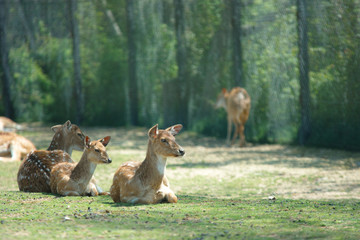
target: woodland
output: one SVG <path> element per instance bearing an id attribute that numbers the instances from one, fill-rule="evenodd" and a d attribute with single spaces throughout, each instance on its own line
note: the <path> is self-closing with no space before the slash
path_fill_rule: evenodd
<path id="1" fill-rule="evenodd" d="M 254 143 L 290 143 L 311 146 L 360 150 L 360 0 L 138 0 L 0 0 L 0 51 L 1 59 L 0 74 L 1 80 L 0 115 L 7 116 L 21 123 L 62 123 L 69 119 L 82 126 L 152 126 L 157 123 L 165 127 L 171 124 L 180 123 L 188 130 L 213 137 L 224 138 L 226 134 L 226 114 L 224 110 L 214 109 L 214 103 L 222 88 L 244 87 L 251 97 L 251 111 L 245 130 L 247 141 Z"/>

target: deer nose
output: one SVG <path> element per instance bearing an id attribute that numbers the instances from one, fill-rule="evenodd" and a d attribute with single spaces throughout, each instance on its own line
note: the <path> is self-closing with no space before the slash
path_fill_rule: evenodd
<path id="1" fill-rule="evenodd" d="M 179 149 L 179 154 L 180 152 L 181 156 L 185 155 L 185 151 L 183 149 Z"/>
<path id="2" fill-rule="evenodd" d="M 112 161 L 110 158 L 106 161 L 109 163 L 113 162 Z"/>

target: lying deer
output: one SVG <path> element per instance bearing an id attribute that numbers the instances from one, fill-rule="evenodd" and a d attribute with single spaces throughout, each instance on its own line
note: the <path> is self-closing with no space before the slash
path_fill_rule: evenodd
<path id="1" fill-rule="evenodd" d="M 67 196 L 96 196 L 102 193 L 102 190 L 97 186 L 93 177 L 97 164 L 106 163 L 112 163 L 106 152 L 106 147 L 110 140 L 110 135 L 100 140 L 90 142 L 90 138 L 86 135 L 86 146 L 80 161 L 77 163 L 70 162 L 70 161 L 59 163 L 52 168 L 51 172 L 50 185 L 52 193 Z"/>
<path id="2" fill-rule="evenodd" d="M 222 89 L 222 91 L 219 95 L 215 107 L 218 108 L 223 107 L 227 113 L 228 124 L 227 131 L 227 141 L 229 144 L 231 134 L 232 126 L 232 122 L 235 126 L 235 130 L 231 145 L 232 143 L 233 145 L 238 135 L 240 135 L 240 147 L 242 147 L 246 144 L 244 132 L 244 126 L 248 119 L 251 105 L 251 101 L 250 97 L 245 89 L 238 87 L 234 87 L 229 93 L 226 89 Z"/>
<path id="3" fill-rule="evenodd" d="M 112 185 L 110 191 L 111 196 L 114 202 L 140 203 L 145 204 L 152 204 L 162 202 L 177 203 L 177 198 L 174 193 L 170 188 L 168 179 L 165 175 L 167 157 L 182 157 L 185 153 L 182 147 L 175 142 L 175 137 L 182 128 L 182 125 L 178 124 L 168 128 L 165 130 L 158 130 L 158 125 L 153 126 L 148 133 L 148 146 L 146 156 L 144 162 L 129 162 L 125 163 L 115 172 Z"/>
<path id="4" fill-rule="evenodd" d="M 26 138 L 15 133 L 11 132 L 0 132 L 0 161 L 6 162 L 15 161 L 19 161 L 24 157 L 30 152 L 34 150 L 36 150 L 36 148 L 32 142 Z"/>
<path id="5" fill-rule="evenodd" d="M 19 124 L 18 124 L 9 118 L 2 116 L 0 116 L 0 131 L 5 131 L 7 129 L 14 131 L 23 129 L 21 125 Z"/>
<path id="6" fill-rule="evenodd" d="M 72 153 L 73 149 L 81 151 L 85 148 L 85 136 L 77 125 L 72 124 L 69 120 L 62 125 L 56 125 L 51 128 L 55 133 L 50 145 L 47 150 L 39 150 L 30 152 L 20 165 L 17 176 L 17 180 L 20 191 L 33 192 L 51 192 L 50 185 L 50 172 L 54 165 L 60 162 L 67 161 L 73 162 L 70 157 Z"/>

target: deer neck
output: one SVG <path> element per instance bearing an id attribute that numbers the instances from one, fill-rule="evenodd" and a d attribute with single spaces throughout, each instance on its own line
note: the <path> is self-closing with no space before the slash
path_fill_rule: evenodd
<path id="1" fill-rule="evenodd" d="M 56 150 L 62 150 L 70 155 L 72 154 L 72 146 L 70 143 L 70 141 L 67 141 L 66 138 L 68 136 L 64 136 L 64 135 L 61 131 L 56 133 L 55 134 L 50 145 L 47 150 L 49 151 Z"/>
<path id="2" fill-rule="evenodd" d="M 86 150 L 85 150 L 81 158 L 81 159 L 75 167 L 71 174 L 70 178 L 75 181 L 81 184 L 84 184 L 84 186 L 87 186 L 93 175 L 97 165 L 89 160 L 87 157 L 87 155 Z"/>
<path id="3" fill-rule="evenodd" d="M 141 180 L 148 185 L 152 185 L 151 186 L 156 189 L 159 188 L 165 175 L 166 169 L 166 162 L 167 158 L 162 156 L 155 153 L 153 149 L 152 143 L 149 141 L 148 146 L 146 157 L 139 168 L 139 172 Z"/>

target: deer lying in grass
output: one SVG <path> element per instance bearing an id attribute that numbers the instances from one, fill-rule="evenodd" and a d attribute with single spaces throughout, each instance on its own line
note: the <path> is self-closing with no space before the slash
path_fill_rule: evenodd
<path id="1" fill-rule="evenodd" d="M 68 161 L 73 162 L 70 157 L 72 153 L 73 149 L 81 151 L 85 148 L 85 136 L 77 125 L 72 124 L 69 120 L 62 125 L 56 125 L 51 128 L 55 133 L 50 145 L 47 150 L 39 150 L 30 152 L 20 165 L 17 176 L 17 180 L 20 191 L 33 192 L 51 192 L 50 185 L 50 172 L 54 165 L 60 162 Z"/>
<path id="2" fill-rule="evenodd" d="M 0 131 L 6 131 L 4 130 L 8 129 L 12 131 L 21 130 L 22 128 L 23 127 L 19 124 L 18 124 L 9 118 L 2 116 L 0 116 Z"/>
<path id="3" fill-rule="evenodd" d="M 102 190 L 97 186 L 93 177 L 97 164 L 106 163 L 112 163 L 106 152 L 106 147 L 110 140 L 110 135 L 100 140 L 90 142 L 90 138 L 86 135 L 86 146 L 80 161 L 79 163 L 65 162 L 55 165 L 51 171 L 50 185 L 52 193 L 67 196 L 96 196 L 102 193 Z"/>
<path id="4" fill-rule="evenodd" d="M 168 128 L 165 130 L 158 130 L 158 125 L 156 125 L 149 130 L 148 135 L 149 139 L 146 157 L 143 162 L 129 162 L 125 163 L 115 172 L 112 185 L 110 191 L 111 196 L 114 202 L 140 203 L 145 204 L 152 204 L 162 202 L 177 203 L 177 198 L 174 193 L 170 188 L 168 179 L 165 175 L 167 157 L 182 157 L 185 153 L 182 147 L 175 142 L 175 137 L 182 128 L 182 125 L 178 124 Z"/>
<path id="5" fill-rule="evenodd" d="M 0 132 L 0 161 L 5 162 L 15 161 L 19 161 L 30 152 L 34 150 L 36 150 L 36 148 L 32 142 L 26 138 L 15 133 L 11 132 Z"/>
<path id="6" fill-rule="evenodd" d="M 248 119 L 251 105 L 251 101 L 250 97 L 245 89 L 239 87 L 235 87 L 229 92 L 224 88 L 219 95 L 215 107 L 218 108 L 222 107 L 226 110 L 227 114 L 228 123 L 227 134 L 227 140 L 228 144 L 230 141 L 232 126 L 233 122 L 235 126 L 235 130 L 231 145 L 232 143 L 233 145 L 238 135 L 240 135 L 240 147 L 242 147 L 246 144 L 244 132 L 245 124 Z"/>

